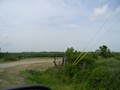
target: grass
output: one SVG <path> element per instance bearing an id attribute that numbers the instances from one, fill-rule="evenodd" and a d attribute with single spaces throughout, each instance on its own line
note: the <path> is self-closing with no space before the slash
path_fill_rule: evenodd
<path id="1" fill-rule="evenodd" d="M 4 59 L 0 59 L 0 63 L 4 63 L 6 61 Z"/>
<path id="2" fill-rule="evenodd" d="M 50 58 L 53 57 L 51 58 L 56 57 L 62 57 L 66 54 L 63 52 L 29 52 L 15 53 L 3 53 L 5 52 L 1 53 L 0 51 L 0 63 L 5 62 L 17 61 L 22 59 L 31 58 L 46 58 L 46 57 Z"/>
<path id="3" fill-rule="evenodd" d="M 60 81 L 60 80 L 56 78 L 55 79 L 53 74 L 53 77 L 50 73 L 46 73 L 49 71 L 43 72 L 34 71 L 28 70 L 30 71 L 26 71 L 22 72 L 24 71 L 20 72 L 25 75 L 27 80 L 27 82 L 26 83 L 30 85 L 37 84 L 38 85 L 42 85 L 50 87 L 54 90 L 79 90 L 81 87 L 82 90 L 86 90 L 84 89 L 86 88 L 82 89 L 84 88 L 82 87 L 78 84 L 73 84 L 75 83 L 69 84 L 65 84 L 65 83 Z"/>
<path id="4" fill-rule="evenodd" d="M 30 67 L 24 66 L 30 69 L 28 69 L 23 71 L 21 71 L 21 66 L 19 66 L 21 72 L 20 76 L 24 77 L 25 79 L 24 85 L 32 85 L 34 84 L 48 86 L 52 88 L 54 90 L 119 90 L 120 86 L 120 58 L 119 54 L 114 56 L 115 57 L 107 58 L 102 58 L 102 57 L 98 59 L 98 55 L 96 58 L 96 54 L 92 53 L 89 53 L 87 57 L 85 57 L 79 65 L 82 65 L 80 66 L 74 66 L 68 65 L 63 67 L 57 68 L 50 68 L 44 71 L 40 71 L 39 68 L 41 68 L 41 65 L 44 69 L 47 66 L 49 66 L 47 63 L 42 64 L 31 64 L 31 66 Z M 19 85 L 19 81 L 18 79 L 13 77 L 13 76 L 17 77 L 18 76 L 19 78 L 19 75 L 14 73 L 11 74 L 10 70 L 9 72 L 6 72 L 0 73 L 0 77 L 4 77 L 0 80 L 4 79 L 10 83 L 6 84 L 6 82 L 2 83 L 1 84 L 1 85 L 6 86 L 12 85 L 16 85 L 16 81 Z M 9 60 L 9 57 L 10 58 L 16 58 L 16 56 L 18 57 L 21 54 L 18 54 L 18 56 L 14 54 L 13 53 L 5 57 L 8 59 L 8 61 L 14 61 L 14 59 Z M 84 64 L 84 61 L 86 61 L 86 65 L 83 69 Z M 1 59 L 0 62 L 4 62 L 5 59 Z M 39 53 L 37 53 L 35 56 L 36 58 L 36 55 L 39 55 Z M 26 54 L 24 55 L 28 55 L 27 58 L 30 55 Z M 52 62 L 50 66 L 52 65 L 54 64 Z M 33 57 L 34 56 L 30 56 L 29 58 Z M 36 68 L 31 68 L 32 66 Z M 20 71 L 18 69 L 18 68 L 16 70 Z M 24 56 L 23 52 L 21 55 L 23 54 Z M 31 53 L 32 55 L 34 54 L 32 53 Z M 22 67 L 24 68 L 23 65 Z M 12 81 L 14 80 L 15 82 Z M 14 71 L 13 69 L 12 71 Z M 25 59 L 25 56 L 24 57 Z M 10 57 L 9 56 L 10 55 Z"/>
<path id="5" fill-rule="evenodd" d="M 77 68 L 72 66 L 68 66 L 59 68 L 52 68 L 47 70 L 43 72 L 38 71 L 34 70 L 27 70 L 20 72 L 25 76 L 26 80 L 26 83 L 29 84 L 36 84 L 48 86 L 52 88 L 54 90 L 119 90 L 120 86 L 120 60 L 118 60 L 114 58 L 108 58 L 106 59 L 100 59 L 96 60 L 93 66 L 89 67 L 82 69 L 84 68 Z"/>
<path id="6" fill-rule="evenodd" d="M 14 53 L 8 53 L 2 52 L 4 53 L 0 53 L 0 57 L 12 57 L 21 59 L 22 58 L 30 58 L 43 57 L 56 57 L 54 56 L 58 57 L 61 57 L 65 55 L 65 53 L 63 52 L 28 52 Z"/>
<path id="7" fill-rule="evenodd" d="M 30 69 L 35 70 L 37 70 L 42 71 L 48 69 L 49 67 L 53 67 L 53 62 L 51 61 L 55 58 L 50 58 L 46 57 L 48 58 L 33 58 L 23 59 L 20 61 L 14 61 L 14 63 L 27 62 L 37 60 L 35 61 L 39 60 L 43 61 L 46 60 L 46 62 L 36 63 L 31 64 L 27 65 L 29 64 L 24 65 L 20 65 L 8 68 L 0 68 L 0 90 L 4 89 L 3 90 L 7 88 L 18 86 L 27 85 L 24 80 L 24 79 L 23 75 L 19 73 L 20 71 L 27 70 L 32 70 Z M 12 65 L 12 62 L 8 62 L 5 64 L 11 63 Z M 60 59 L 62 58 L 57 58 Z"/>

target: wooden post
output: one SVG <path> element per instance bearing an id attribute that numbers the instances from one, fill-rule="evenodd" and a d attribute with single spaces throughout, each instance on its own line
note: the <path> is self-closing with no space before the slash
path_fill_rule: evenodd
<path id="1" fill-rule="evenodd" d="M 58 65 L 56 63 L 56 58 L 54 58 L 53 64 L 54 62 L 54 67 L 57 67 L 58 69 Z"/>

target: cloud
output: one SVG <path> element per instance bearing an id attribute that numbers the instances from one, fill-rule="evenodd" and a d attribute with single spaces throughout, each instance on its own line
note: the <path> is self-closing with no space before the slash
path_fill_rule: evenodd
<path id="1" fill-rule="evenodd" d="M 105 14 L 107 11 L 107 5 L 102 6 L 104 7 L 95 8 L 94 13 L 95 16 L 99 16 Z"/>
<path id="2" fill-rule="evenodd" d="M 25 51 L 31 51 L 54 50 L 65 50 L 62 48 L 68 48 L 66 47 L 73 46 L 80 47 L 79 49 L 85 46 L 83 42 L 88 42 L 88 41 L 96 29 L 96 27 L 102 23 L 100 22 L 95 22 L 95 24 L 91 23 L 92 22 L 87 19 L 91 18 L 93 20 L 100 19 L 112 12 L 108 12 L 108 3 L 109 5 L 109 11 L 111 11 L 111 7 L 113 4 L 112 2 L 111 6 L 108 0 L 100 5 L 104 5 L 100 7 L 96 7 L 99 3 L 95 0 L 96 2 L 91 1 L 90 3 L 89 0 L 85 1 L 81 0 L 2 0 L 0 4 L 0 46 L 1 46 L 3 50 L 1 51 L 20 51 L 18 50 Z M 119 13 L 119 8 L 115 11 Z M 106 1 L 104 0 L 103 0 L 99 2 Z M 83 45 L 80 44 L 82 43 Z"/>
<path id="3" fill-rule="evenodd" d="M 8 35 L 6 34 L 2 34 L 0 37 L 1 38 L 3 39 L 8 37 Z"/>
<path id="4" fill-rule="evenodd" d="M 83 7 L 84 7 L 80 2 L 76 2 L 72 1 L 67 2 L 67 0 L 65 3 L 65 0 L 34 0 L 36 1 L 30 0 L 21 0 L 15 1 L 17 0 L 10 0 L 12 1 L 7 0 L 2 3 L 0 7 L 0 21 L 1 19 L 5 22 L 0 22 L 0 23 L 4 25 L 0 28 L 5 28 L 3 26 L 7 27 L 9 27 L 8 26 L 13 28 L 18 27 L 18 28 L 25 27 L 40 27 L 41 23 L 42 25 L 44 24 L 45 26 L 48 22 L 50 24 L 54 24 L 65 23 L 63 22 L 73 20 L 77 17 L 80 17 L 83 13 L 85 11 Z"/>
<path id="5" fill-rule="evenodd" d="M 106 3 L 104 6 L 95 8 L 94 11 L 94 12 L 91 18 L 89 19 L 94 20 L 95 20 L 106 14 L 108 11 L 108 5 Z"/>

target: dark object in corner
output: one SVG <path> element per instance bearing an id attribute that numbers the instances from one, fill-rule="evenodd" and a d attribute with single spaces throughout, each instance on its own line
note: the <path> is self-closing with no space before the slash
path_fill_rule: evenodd
<path id="1" fill-rule="evenodd" d="M 49 88 L 50 87 L 36 85 L 31 85 L 33 86 L 24 86 L 16 87 L 8 89 L 4 89 L 7 90 L 53 90 Z"/>

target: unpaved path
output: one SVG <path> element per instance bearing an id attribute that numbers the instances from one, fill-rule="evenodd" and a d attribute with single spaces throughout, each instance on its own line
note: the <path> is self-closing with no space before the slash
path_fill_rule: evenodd
<path id="1" fill-rule="evenodd" d="M 20 71 L 27 70 L 25 69 L 30 70 L 28 69 L 37 70 L 43 70 L 41 71 L 48 69 L 46 68 L 52 67 L 54 66 L 53 61 L 55 59 L 51 58 L 33 58 L 31 59 L 25 59 L 17 61 L 2 63 L 0 65 L 0 88 L 1 90 L 4 89 L 17 86 L 26 85 L 25 81 L 24 76 L 23 77 L 20 73 Z"/>
<path id="2" fill-rule="evenodd" d="M 48 62 L 52 62 L 54 60 L 52 59 L 47 60 L 43 59 L 37 59 L 39 58 L 35 59 L 26 59 L 18 61 L 10 62 L 0 64 L 0 69 L 3 69 L 12 67 L 20 65 L 23 65 L 28 64 L 26 65 L 30 64 L 39 63 Z M 47 57 L 47 59 L 48 59 L 48 58 Z"/>

